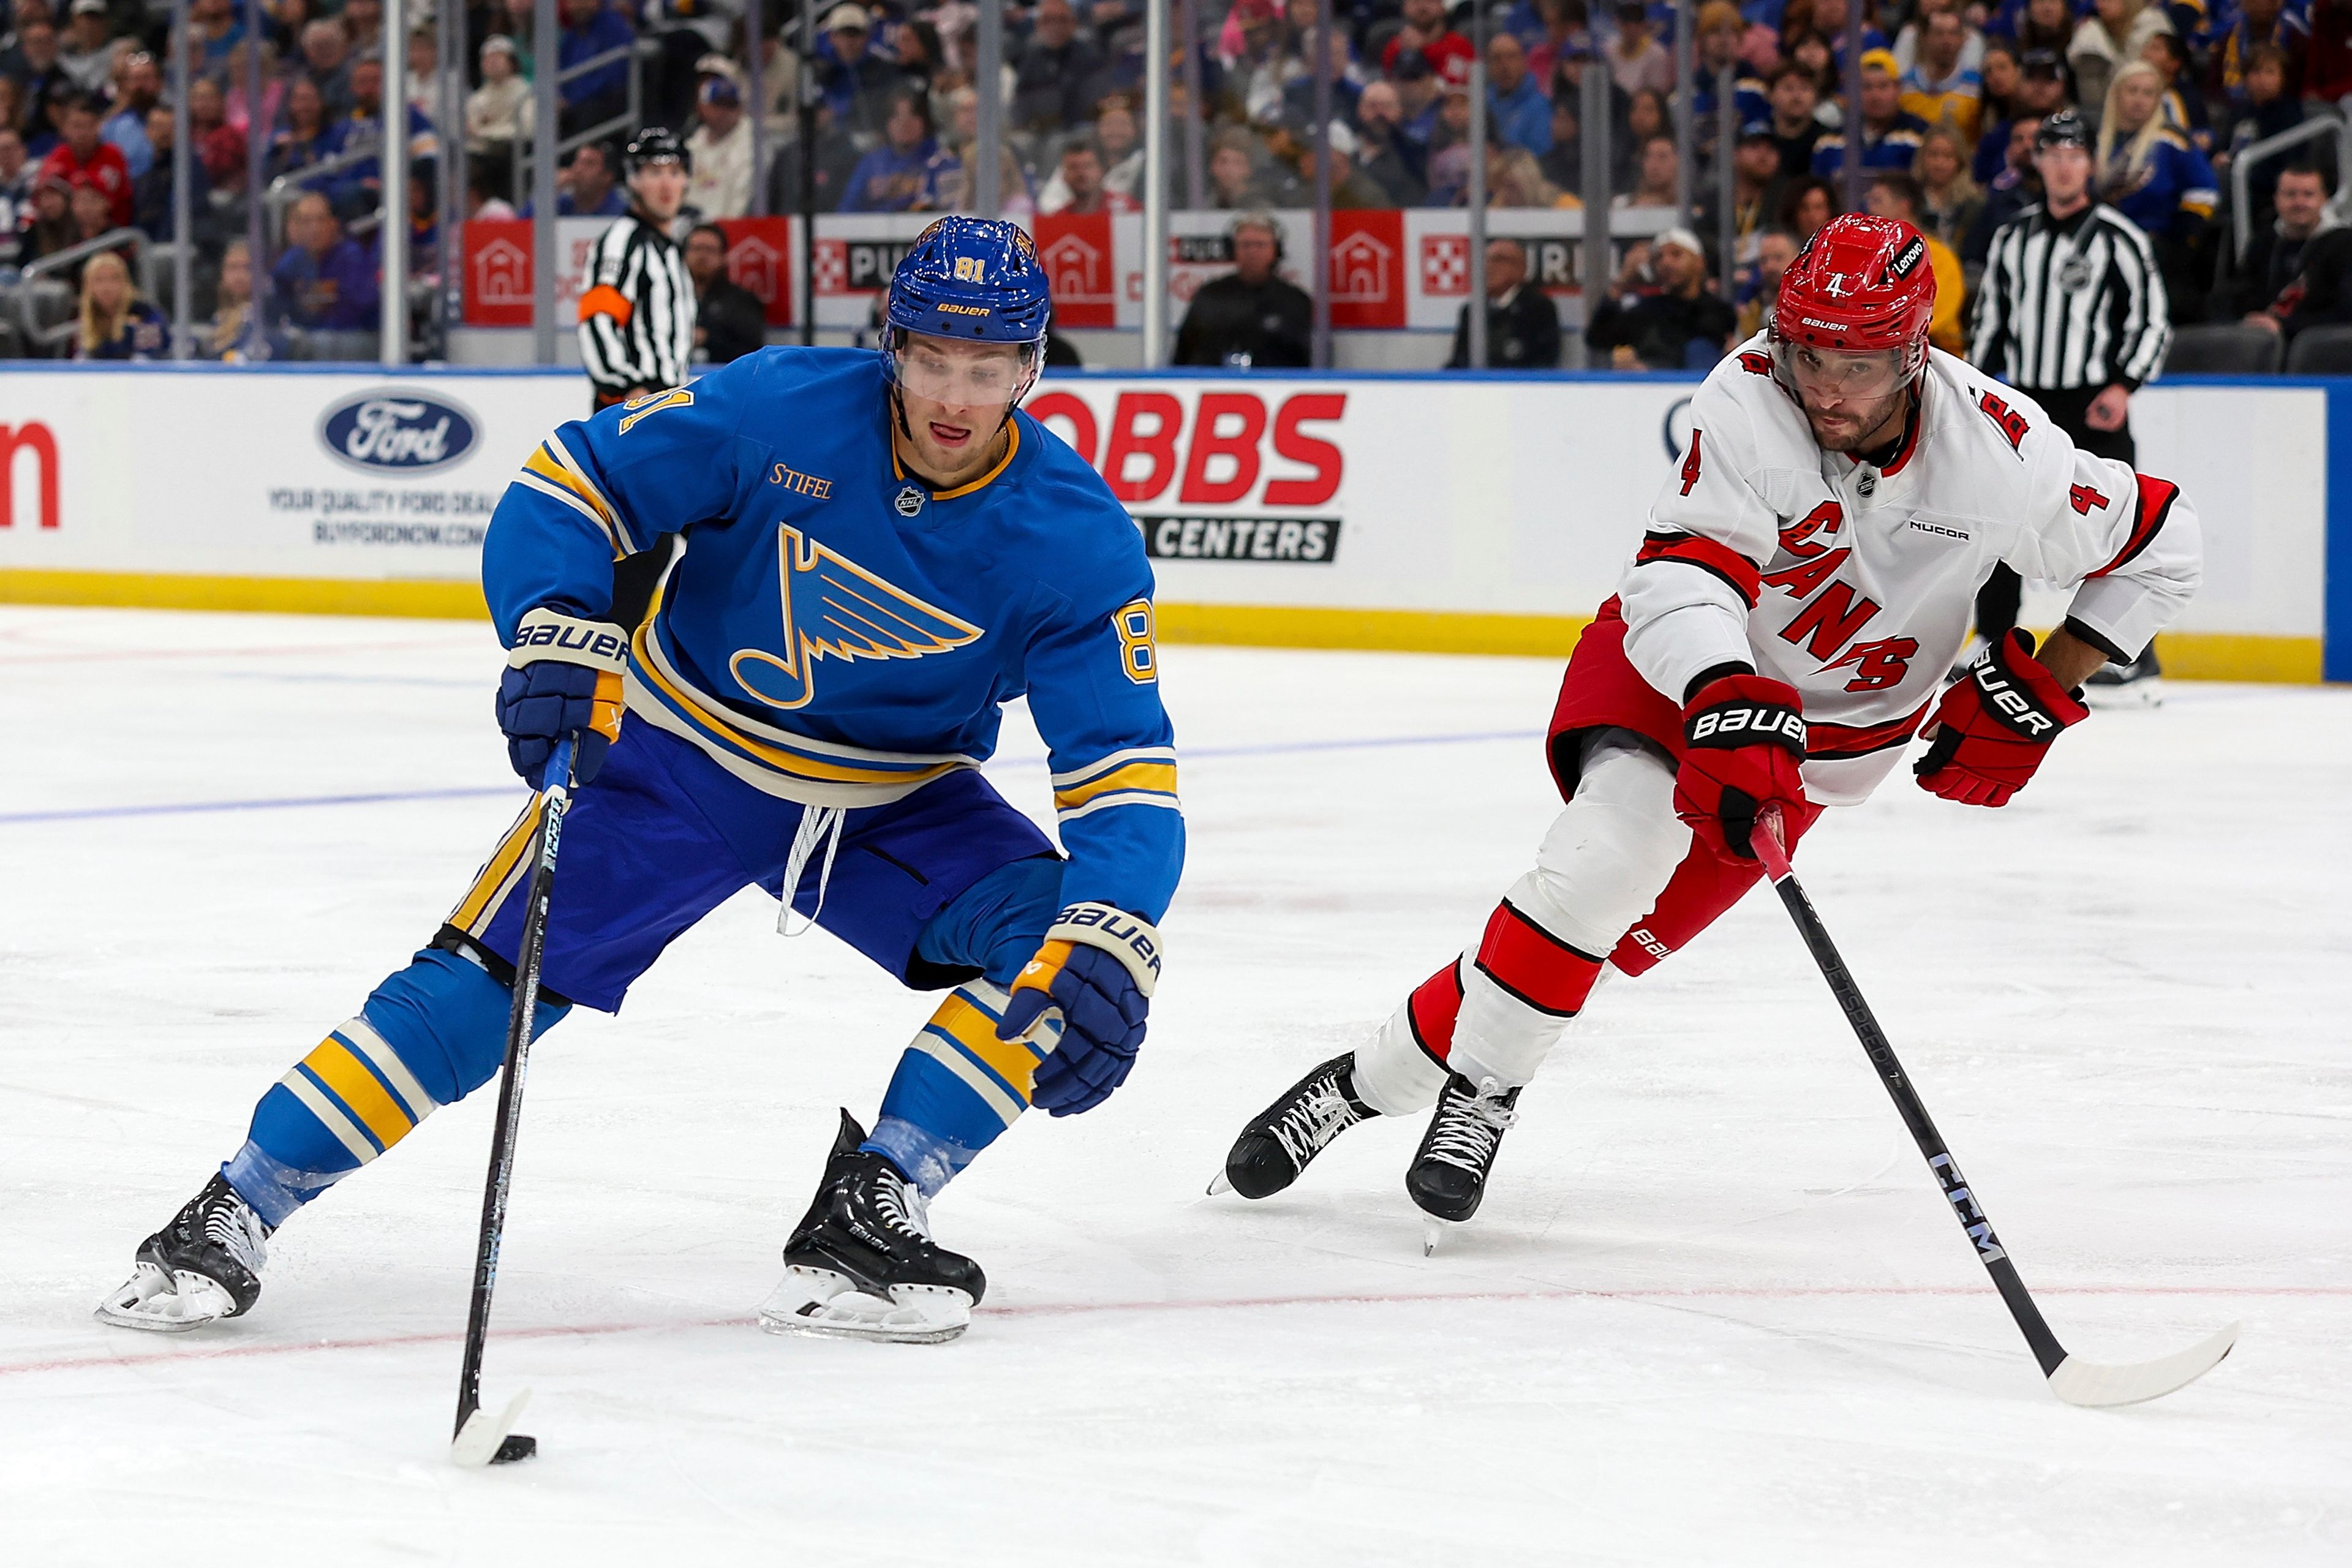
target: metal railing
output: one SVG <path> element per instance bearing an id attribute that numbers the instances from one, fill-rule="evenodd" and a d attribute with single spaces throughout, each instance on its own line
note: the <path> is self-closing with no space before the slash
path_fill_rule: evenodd
<path id="1" fill-rule="evenodd" d="M 2234 258 L 2242 258 L 2252 243 L 2253 216 L 2250 195 L 2253 166 L 2285 150 L 2333 134 L 2337 140 L 2338 180 L 2352 173 L 2352 122 L 2323 113 L 2281 133 L 2254 142 L 2232 158 L 2231 170 Z M 2340 189 L 2328 205 L 2338 216 L 2344 216 L 2347 205 L 2352 203 L 2352 191 Z"/>
<path id="2" fill-rule="evenodd" d="M 152 243 L 144 231 L 131 226 L 112 229 L 55 252 L 46 254 L 25 266 L 21 270 L 21 279 L 28 281 L 65 268 L 100 252 L 129 247 L 132 251 L 134 267 L 142 263 L 145 252 Z"/>
<path id="3" fill-rule="evenodd" d="M 280 175 L 270 182 L 264 194 L 264 208 L 268 223 L 267 243 L 273 253 L 284 244 L 284 214 L 299 197 L 311 193 L 309 188 L 314 182 L 336 175 L 372 161 L 380 161 L 384 140 L 380 136 L 348 147 L 334 155 Z"/>
<path id="4" fill-rule="evenodd" d="M 642 120 L 643 40 L 635 40 L 583 60 L 555 74 L 554 82 L 560 105 L 562 84 L 622 59 L 626 61 L 626 108 L 623 113 L 555 142 L 555 154 L 559 163 L 583 145 L 636 127 Z M 513 143 L 515 150 L 511 177 L 512 199 L 519 212 L 524 205 L 524 187 L 536 140 L 532 127 L 526 125 Z"/>

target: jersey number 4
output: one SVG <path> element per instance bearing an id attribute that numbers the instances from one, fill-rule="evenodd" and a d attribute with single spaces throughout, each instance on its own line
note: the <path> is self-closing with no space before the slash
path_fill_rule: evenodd
<path id="1" fill-rule="evenodd" d="M 1686 497 L 1690 495 L 1699 479 L 1701 471 L 1701 433 L 1696 426 L 1691 433 L 1688 449 L 1680 471 L 1681 495 Z"/>

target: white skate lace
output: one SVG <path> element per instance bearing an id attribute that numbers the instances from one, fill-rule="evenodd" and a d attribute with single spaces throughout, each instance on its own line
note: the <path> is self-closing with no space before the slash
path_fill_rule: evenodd
<path id="1" fill-rule="evenodd" d="M 1270 1131 L 1296 1167 L 1302 1167 L 1329 1142 L 1356 1120 L 1353 1110 L 1330 1079 L 1325 1079 L 1286 1110 Z"/>
<path id="2" fill-rule="evenodd" d="M 885 1174 L 877 1184 L 876 1208 L 880 1218 L 889 1227 L 921 1241 L 929 1242 L 927 1211 L 919 1191 L 909 1182 L 893 1172 Z"/>
<path id="3" fill-rule="evenodd" d="M 1493 1158 L 1502 1134 L 1516 1123 L 1516 1110 L 1504 1102 L 1505 1090 L 1495 1079 L 1482 1079 L 1475 1097 L 1450 1089 L 1425 1157 L 1446 1163 L 1482 1177 Z"/>
<path id="4" fill-rule="evenodd" d="M 214 1205 L 204 1216 L 203 1232 L 207 1240 L 224 1250 L 252 1273 L 259 1274 L 267 1259 L 260 1221 L 241 1201 L 232 1198 Z"/>

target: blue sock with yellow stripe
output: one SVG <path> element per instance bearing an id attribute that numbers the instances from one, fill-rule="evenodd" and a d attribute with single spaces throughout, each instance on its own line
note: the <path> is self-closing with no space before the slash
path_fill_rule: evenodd
<path id="1" fill-rule="evenodd" d="M 1028 1107 L 1034 1071 L 1060 1037 L 1059 1018 L 1048 1019 L 1031 1041 L 999 1041 L 994 1031 L 1008 998 L 1004 989 L 982 979 L 961 986 L 945 1000 L 902 1057 L 884 1099 L 880 1115 L 863 1149 L 885 1154 L 929 1196 L 934 1196 L 986 1146 L 1007 1131 Z"/>
<path id="2" fill-rule="evenodd" d="M 340 1026 L 267 1092 L 256 1108 L 247 1141 L 221 1171 L 232 1185 L 273 1229 L 322 1190 L 394 1144 L 432 1111 L 488 1081 L 502 1063 L 512 991 L 467 956 L 427 948 L 371 994 L 360 1016 Z M 532 1024 L 534 1039 L 565 1015 L 569 1007 L 541 1001 Z"/>

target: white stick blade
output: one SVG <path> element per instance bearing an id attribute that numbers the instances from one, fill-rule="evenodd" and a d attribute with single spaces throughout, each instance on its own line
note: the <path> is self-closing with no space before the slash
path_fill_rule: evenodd
<path id="1" fill-rule="evenodd" d="M 487 1408 L 477 1408 L 453 1442 L 451 1457 L 455 1463 L 465 1468 L 486 1468 L 519 1421 L 531 1392 L 526 1387 L 510 1401 L 502 1412 L 495 1415 Z"/>
<path id="2" fill-rule="evenodd" d="M 2233 1323 L 2200 1343 L 2167 1357 L 2131 1365 L 2100 1365 L 2069 1355 L 2048 1378 L 2052 1392 L 2069 1404 L 2090 1407 L 2113 1407 L 2150 1400 L 2172 1393 L 2204 1374 L 2230 1353 L 2241 1327 Z"/>

